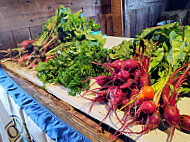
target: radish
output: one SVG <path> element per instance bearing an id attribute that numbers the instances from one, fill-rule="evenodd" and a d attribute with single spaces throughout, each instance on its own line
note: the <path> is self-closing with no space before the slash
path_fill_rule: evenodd
<path id="1" fill-rule="evenodd" d="M 180 128 L 189 132 L 190 132 L 190 116 L 188 115 L 181 115 L 180 118 L 180 123 L 179 124 Z"/>

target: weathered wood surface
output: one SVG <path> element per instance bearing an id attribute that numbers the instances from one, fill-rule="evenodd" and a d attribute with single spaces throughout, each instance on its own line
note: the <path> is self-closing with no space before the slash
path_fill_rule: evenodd
<path id="1" fill-rule="evenodd" d="M 45 0 L 47 1 L 41 0 L 0 0 L 1 5 L 0 6 L 0 23 L 1 23 L 0 27 L 0 31 L 2 31 L 13 30 L 27 27 L 31 27 L 40 25 L 47 20 L 47 18 L 54 15 L 54 11 L 62 4 L 66 6 L 69 6 L 70 0 L 55 0 L 57 1 L 49 0 Z"/>
<path id="2" fill-rule="evenodd" d="M 162 10 L 163 10 L 164 1 L 162 0 L 140 0 L 142 1 L 134 0 L 126 0 L 124 3 L 124 14 L 125 12 L 124 19 L 125 19 L 124 26 L 125 30 L 124 28 L 125 33 L 124 35 L 128 37 L 135 37 L 135 35 L 147 27 L 150 27 L 155 26 L 156 23 Z"/>
<path id="3" fill-rule="evenodd" d="M 61 5 L 68 7 L 70 7 L 73 12 L 76 12 L 82 9 L 83 11 L 83 15 L 90 19 L 94 19 L 96 23 L 101 23 L 101 29 L 103 34 L 112 35 L 116 33 L 117 36 L 121 30 L 114 29 L 115 32 L 113 32 L 113 28 L 121 28 L 118 25 L 118 19 L 122 16 L 118 14 L 121 10 L 114 6 L 111 8 L 111 0 L 79 0 L 81 1 L 75 0 L 45 0 L 47 1 L 41 0 L 0 0 L 0 50 L 10 48 L 16 48 L 17 43 L 27 39 L 36 38 L 37 33 L 41 32 L 42 22 L 46 22 L 48 18 L 54 15 L 56 9 Z M 115 21 L 114 25 L 112 20 Z M 113 4 L 116 5 L 115 1 Z M 106 21 L 107 23 L 103 22 L 102 21 Z M 114 11 L 111 13 L 112 9 Z"/>
<path id="4" fill-rule="evenodd" d="M 123 25 L 122 16 L 123 18 L 122 13 L 122 0 L 111 0 L 111 11 L 113 19 L 113 35 L 116 36 L 120 37 L 123 36 Z"/>
<path id="5" fill-rule="evenodd" d="M 32 39 L 36 38 L 36 35 L 42 31 L 42 25 L 38 25 L 40 26 L 37 26 L 29 28 L 30 34 Z"/>
<path id="6" fill-rule="evenodd" d="M 36 86 L 30 82 L 9 70 L 4 67 L 4 68 L 12 79 L 23 89 L 28 93 L 36 100 L 45 107 L 53 113 L 62 120 L 75 129 L 88 138 L 94 142 L 109 142 L 111 137 L 113 134 L 103 129 L 103 132 L 101 126 L 100 131 L 99 135 L 97 135 L 97 127 L 99 122 L 96 121 L 84 114 L 75 109 L 68 104 L 60 100 L 48 93 L 44 90 Z M 125 141 L 132 142 L 132 140 L 128 139 L 125 136 Z M 124 141 L 118 138 L 114 141 L 120 142 Z"/>
<path id="7" fill-rule="evenodd" d="M 4 32 L 0 32 L 0 50 L 15 47 L 15 43 L 12 33 L 12 31 L 6 31 Z"/>

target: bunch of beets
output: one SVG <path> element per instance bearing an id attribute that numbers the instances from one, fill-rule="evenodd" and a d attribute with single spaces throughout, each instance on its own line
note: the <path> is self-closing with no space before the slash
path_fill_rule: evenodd
<path id="1" fill-rule="evenodd" d="M 149 132 L 149 131 L 159 127 L 164 121 L 168 124 L 173 128 L 170 136 L 169 141 L 172 141 L 173 133 L 176 127 L 179 126 L 186 131 L 190 131 L 190 116 L 186 115 L 179 115 L 179 112 L 175 106 L 175 105 L 168 104 L 161 102 L 164 104 L 157 104 L 153 101 L 154 95 L 154 88 L 149 85 L 149 76 L 145 67 L 143 63 L 133 59 L 129 59 L 124 61 L 117 60 L 112 63 L 104 63 L 92 62 L 95 64 L 102 65 L 108 72 L 109 70 L 109 75 L 104 75 L 87 79 L 86 81 L 93 79 L 97 80 L 91 85 L 91 87 L 95 84 L 99 84 L 99 87 L 93 89 L 87 90 L 84 94 L 80 95 L 84 98 L 92 101 L 89 112 L 90 112 L 95 102 L 96 103 L 103 104 L 107 104 L 108 110 L 106 115 L 99 124 L 98 129 L 103 122 L 109 115 L 112 110 L 116 117 L 121 124 L 121 127 L 116 131 L 114 135 L 111 139 L 111 141 L 113 140 L 118 136 L 124 133 L 133 134 L 144 134 Z M 142 130 L 138 131 L 133 131 L 130 129 L 131 125 L 142 124 Z M 95 98 L 91 99 L 85 96 L 88 92 L 95 94 Z M 117 113 L 122 110 L 125 111 L 121 119 Z M 185 69 L 189 71 L 189 68 Z"/>

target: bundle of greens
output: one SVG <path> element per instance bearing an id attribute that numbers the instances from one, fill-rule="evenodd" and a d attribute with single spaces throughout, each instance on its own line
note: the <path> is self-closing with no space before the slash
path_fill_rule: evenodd
<path id="1" fill-rule="evenodd" d="M 56 12 L 56 16 L 50 18 L 47 23 L 44 24 L 43 30 L 39 39 L 43 39 L 47 32 L 51 32 L 50 29 L 54 29 L 51 35 L 54 36 L 50 40 L 54 38 L 55 34 L 59 36 L 59 45 L 52 49 L 47 51 L 46 56 L 55 56 L 54 59 L 50 59 L 48 62 L 44 63 L 40 62 L 38 65 L 39 67 L 35 69 L 38 71 L 37 77 L 38 75 L 39 79 L 45 83 L 59 83 L 70 89 L 70 95 L 76 95 L 76 93 L 80 93 L 82 89 L 87 89 L 89 86 L 89 82 L 81 82 L 89 77 L 94 77 L 103 73 L 104 69 L 103 68 L 91 63 L 96 60 L 102 62 L 106 62 L 108 54 L 108 50 L 103 47 L 106 39 L 103 37 L 101 33 L 93 34 L 92 30 L 97 30 L 100 26 L 99 24 L 95 24 L 93 20 L 86 21 L 86 18 L 81 15 L 82 10 L 76 13 L 72 13 L 70 9 L 61 6 Z M 41 40 L 43 42 L 38 42 L 39 45 L 45 41 Z M 54 28 L 54 23 L 56 25 Z"/>

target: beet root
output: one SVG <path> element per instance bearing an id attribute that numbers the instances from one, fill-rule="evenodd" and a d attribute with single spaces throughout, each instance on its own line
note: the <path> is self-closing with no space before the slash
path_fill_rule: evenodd
<path id="1" fill-rule="evenodd" d="M 180 123 L 179 124 L 180 128 L 189 132 L 190 132 L 190 116 L 188 115 L 181 115 L 180 118 Z"/>
<path id="2" fill-rule="evenodd" d="M 141 111 L 145 113 L 146 114 L 151 114 L 155 111 L 156 107 L 155 103 L 151 101 L 144 101 L 141 105 L 137 111 L 136 115 L 137 113 L 137 115 L 140 114 Z"/>
<path id="3" fill-rule="evenodd" d="M 147 125 L 151 130 L 156 128 L 160 125 L 161 121 L 160 115 L 159 111 L 155 111 L 152 115 L 147 118 Z"/>
<path id="4" fill-rule="evenodd" d="M 174 106 L 172 106 L 168 105 L 164 110 L 163 114 L 164 118 L 169 125 L 174 126 L 172 125 L 176 126 L 179 122 L 180 121 L 180 117 L 178 109 Z"/>

